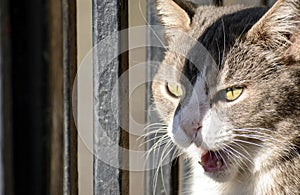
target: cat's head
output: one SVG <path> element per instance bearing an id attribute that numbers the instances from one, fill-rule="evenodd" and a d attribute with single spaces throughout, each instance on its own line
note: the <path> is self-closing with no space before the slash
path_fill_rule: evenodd
<path id="1" fill-rule="evenodd" d="M 158 1 L 158 7 L 162 16 L 162 20 L 167 30 L 168 41 L 171 46 L 184 51 L 180 56 L 177 52 L 168 51 L 162 66 L 155 77 L 152 88 L 156 105 L 162 117 L 169 125 L 169 135 L 180 147 L 185 148 L 192 157 L 200 161 L 206 173 L 216 180 L 223 181 L 233 177 L 238 173 L 256 171 L 269 166 L 277 160 L 288 158 L 292 150 L 299 146 L 300 84 L 300 0 L 280 0 L 253 26 L 257 19 L 251 20 L 244 24 L 245 29 L 239 29 L 237 34 L 227 42 L 218 35 L 217 26 L 218 21 L 223 22 L 225 18 L 218 20 L 223 13 L 213 18 L 204 18 L 208 16 L 218 15 L 216 10 L 214 15 L 211 7 L 199 8 L 192 7 L 193 12 L 185 11 L 192 6 L 181 6 L 172 1 Z M 197 61 L 197 51 L 195 45 L 190 43 L 185 45 L 177 29 L 204 43 L 214 60 L 219 60 L 216 67 L 211 67 L 213 63 Z M 231 16 L 232 20 L 238 20 L 247 10 Z M 224 36 L 236 31 L 228 28 Z M 218 50 L 220 41 L 224 43 L 222 49 Z M 161 2 L 167 3 L 172 7 L 164 6 Z M 208 44 L 206 40 L 212 40 Z M 186 80 L 191 82 L 186 84 Z M 210 11 L 205 12 L 206 8 Z M 252 14 L 253 10 L 248 13 Z"/>
<path id="2" fill-rule="evenodd" d="M 181 83 L 184 74 L 183 69 L 185 65 L 187 57 L 191 49 L 195 46 L 202 51 L 197 52 L 203 56 L 210 55 L 205 47 L 201 46 L 198 41 L 198 39 L 207 29 L 210 26 L 221 16 L 226 13 L 232 13 L 242 8 L 239 6 L 235 6 L 229 9 L 221 7 L 219 9 L 212 6 L 198 7 L 191 2 L 178 0 L 156 0 L 157 9 L 162 23 L 165 28 L 165 41 L 167 42 L 167 46 L 165 56 L 153 81 L 152 86 L 153 95 L 157 110 L 163 120 L 168 123 L 173 118 L 174 112 L 180 100 L 180 96 L 185 92 L 185 88 Z M 219 48 L 217 49 L 223 50 L 223 42 L 220 41 Z M 215 56 L 219 55 L 215 48 L 211 53 L 215 52 Z M 209 44 L 212 40 L 207 39 L 206 42 Z M 208 15 L 212 15 L 208 18 L 204 18 Z M 224 31 L 221 27 L 218 31 Z M 200 70 L 202 65 L 201 63 Z"/>

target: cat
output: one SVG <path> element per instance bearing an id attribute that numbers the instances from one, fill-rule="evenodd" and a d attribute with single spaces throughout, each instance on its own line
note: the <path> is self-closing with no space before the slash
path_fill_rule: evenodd
<path id="1" fill-rule="evenodd" d="M 165 28 L 165 36 L 168 46 L 164 59 L 153 79 L 152 86 L 153 99 L 158 113 L 168 128 L 169 137 L 185 155 L 191 163 L 192 174 L 191 183 L 187 192 L 192 195 L 207 194 L 259 194 L 300 194 L 300 57 L 300 0 L 279 0 L 270 8 L 246 8 L 242 6 L 223 7 L 199 6 L 187 1 L 173 0 L 156 0 L 157 9 L 162 23 Z"/>

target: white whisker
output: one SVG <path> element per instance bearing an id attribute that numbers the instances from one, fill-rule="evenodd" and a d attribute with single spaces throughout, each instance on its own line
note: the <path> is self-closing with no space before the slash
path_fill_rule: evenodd
<path id="1" fill-rule="evenodd" d="M 256 143 L 243 140 L 233 138 L 232 140 L 236 142 L 241 142 L 246 144 L 253 145 L 258 147 L 262 147 L 264 146 Z"/>
<path id="2" fill-rule="evenodd" d="M 254 166 L 254 165 L 253 161 L 240 152 L 231 147 L 229 148 L 232 150 L 242 157 L 244 158 L 242 159 L 246 159 L 248 161 Z M 249 167 L 248 166 L 248 168 L 249 168 Z"/>

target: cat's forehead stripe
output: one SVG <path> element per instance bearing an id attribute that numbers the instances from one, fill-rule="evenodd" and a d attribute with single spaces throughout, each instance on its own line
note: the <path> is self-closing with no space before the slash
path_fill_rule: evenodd
<path id="1" fill-rule="evenodd" d="M 213 59 L 217 65 L 218 69 L 222 68 L 221 66 L 223 58 L 234 44 L 236 40 L 242 37 L 259 19 L 267 10 L 267 8 L 250 8 L 231 14 L 225 15 L 219 19 L 208 28 L 204 32 L 197 40 L 207 49 L 208 53 Z M 203 60 L 199 58 L 199 46 L 195 45 L 190 51 L 185 62 L 183 70 L 183 76 L 189 80 L 192 85 L 195 83 L 197 76 L 202 73 L 203 69 L 202 67 L 209 65 L 207 64 L 203 64 Z M 254 13 L 256 14 L 254 16 L 248 13 Z"/>

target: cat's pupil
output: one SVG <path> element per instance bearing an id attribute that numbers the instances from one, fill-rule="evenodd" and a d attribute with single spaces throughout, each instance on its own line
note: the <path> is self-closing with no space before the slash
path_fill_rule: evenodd
<path id="1" fill-rule="evenodd" d="M 230 87 L 225 90 L 226 94 L 225 96 L 227 101 L 233 101 L 239 98 L 241 95 L 243 91 L 243 87 Z"/>

